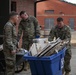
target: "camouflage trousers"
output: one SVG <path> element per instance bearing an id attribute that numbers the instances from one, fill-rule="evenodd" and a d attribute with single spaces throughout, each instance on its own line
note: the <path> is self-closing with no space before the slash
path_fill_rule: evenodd
<path id="1" fill-rule="evenodd" d="M 15 75 L 15 66 L 16 58 L 16 54 L 12 55 L 10 51 L 11 50 L 5 49 L 4 50 L 5 59 L 6 65 L 6 75 Z"/>
<path id="2" fill-rule="evenodd" d="M 71 70 L 70 61 L 72 56 L 71 47 L 68 47 L 65 53 L 64 62 L 64 71 L 67 72 L 71 72 Z"/>
<path id="3" fill-rule="evenodd" d="M 23 40 L 22 43 L 22 48 L 23 48 L 29 51 L 30 47 L 31 47 L 33 42 L 31 41 L 34 39 L 30 39 L 30 41 L 28 38 L 27 40 Z M 30 69 L 30 65 L 29 65 L 28 61 L 25 61 L 25 65 L 24 70 L 26 70 Z"/>
<path id="4" fill-rule="evenodd" d="M 28 40 L 30 39 L 25 39 L 27 40 L 23 40 L 22 43 L 22 48 L 23 48 L 29 51 L 29 49 L 32 45 L 33 42 L 32 41 L 33 39 Z"/>

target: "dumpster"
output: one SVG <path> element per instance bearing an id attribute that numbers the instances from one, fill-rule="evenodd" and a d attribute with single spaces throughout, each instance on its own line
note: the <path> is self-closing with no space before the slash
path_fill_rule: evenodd
<path id="1" fill-rule="evenodd" d="M 24 55 L 24 59 L 26 60 L 27 59 L 30 65 L 31 73 L 33 75 L 62 75 L 62 69 L 64 65 L 64 59 L 66 48 L 65 46 L 62 50 L 57 53 L 54 54 L 50 56 L 38 57 L 31 56 L 27 55 Z"/>

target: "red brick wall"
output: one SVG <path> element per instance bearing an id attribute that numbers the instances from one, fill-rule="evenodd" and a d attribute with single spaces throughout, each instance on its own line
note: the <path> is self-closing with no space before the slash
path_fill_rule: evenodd
<path id="1" fill-rule="evenodd" d="M 27 11 L 28 14 L 33 15 L 34 15 L 34 0 L 10 0 L 12 1 L 16 1 L 17 5 L 17 8 L 16 9 L 18 13 L 23 10 Z"/>
<path id="2" fill-rule="evenodd" d="M 63 2 L 62 2 L 58 0 L 48 0 L 50 1 L 39 2 L 37 5 L 37 17 L 39 21 L 39 22 L 43 27 L 44 29 L 44 24 L 45 18 L 54 18 L 55 22 L 56 25 L 56 21 L 57 17 L 62 16 L 64 19 L 64 23 L 68 25 L 69 25 L 69 20 L 70 18 L 74 18 L 75 20 L 75 24 L 74 28 L 76 31 L 76 6 L 74 6 L 74 5 Z M 54 10 L 54 14 L 47 14 L 46 15 L 45 10 Z M 64 14 L 64 16 L 61 15 L 60 12 L 63 12 Z"/>

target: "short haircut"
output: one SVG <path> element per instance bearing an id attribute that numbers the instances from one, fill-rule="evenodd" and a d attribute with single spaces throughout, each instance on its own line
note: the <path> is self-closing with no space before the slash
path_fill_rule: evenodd
<path id="1" fill-rule="evenodd" d="M 63 21 L 63 18 L 59 17 L 57 18 L 57 22 L 59 22 Z"/>
<path id="2" fill-rule="evenodd" d="M 13 17 L 14 16 L 18 15 L 18 13 L 14 11 L 13 11 L 9 14 L 9 18 Z"/>
<path id="3" fill-rule="evenodd" d="M 23 14 L 27 12 L 25 11 L 21 11 L 19 15 L 21 16 Z"/>

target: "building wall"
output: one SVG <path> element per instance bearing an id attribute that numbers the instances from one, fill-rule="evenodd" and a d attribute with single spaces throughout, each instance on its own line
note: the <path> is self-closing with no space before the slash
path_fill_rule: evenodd
<path id="1" fill-rule="evenodd" d="M 16 9 L 18 13 L 23 10 L 27 11 L 28 14 L 33 15 L 34 15 L 34 0 L 12 0 L 10 1 L 15 1 L 17 5 L 16 4 Z"/>
<path id="2" fill-rule="evenodd" d="M 45 19 L 48 18 L 53 18 L 54 20 L 54 24 L 56 24 L 56 21 L 57 17 L 63 17 L 64 19 L 64 23 L 68 25 L 69 25 L 69 20 L 70 18 L 74 18 L 74 30 L 76 30 L 76 6 L 68 3 L 62 2 L 58 0 L 51 0 L 47 1 L 41 2 L 37 4 L 37 17 L 39 21 L 39 22 L 42 26 L 44 28 L 45 23 Z M 45 10 L 54 10 L 54 13 L 53 14 L 49 14 L 45 13 Z M 62 12 L 62 13 L 61 14 L 61 12 Z"/>

